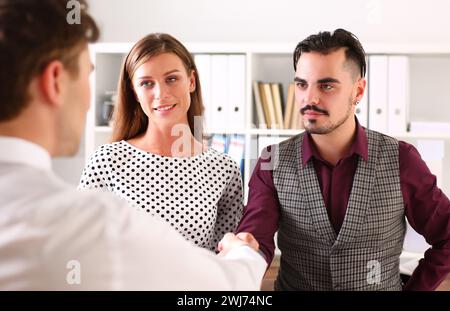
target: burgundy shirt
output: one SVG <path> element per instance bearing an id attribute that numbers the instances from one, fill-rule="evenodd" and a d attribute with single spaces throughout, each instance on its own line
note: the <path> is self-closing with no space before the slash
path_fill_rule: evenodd
<path id="1" fill-rule="evenodd" d="M 442 191 L 436 186 L 436 177 L 431 173 L 415 147 L 405 142 L 399 141 L 399 152 L 400 180 L 405 209 L 405 213 L 409 223 L 417 232 L 421 234 L 432 247 L 426 251 L 424 257 L 405 286 L 405 290 L 434 290 L 445 278 L 450 271 L 450 201 Z M 334 166 L 322 159 L 318 153 L 309 134 L 305 135 L 302 148 L 304 166 L 308 161 L 313 161 L 314 166 L 330 221 L 337 234 L 342 225 L 345 215 L 359 156 L 366 162 L 368 158 L 368 143 L 365 129 L 357 123 L 355 140 L 349 153 Z M 253 234 L 260 244 L 260 249 L 264 254 L 268 263 L 272 261 L 275 247 L 274 242 L 274 235 L 278 228 L 280 213 L 280 206 L 273 180 L 273 170 L 261 170 L 261 163 L 271 160 L 259 158 L 249 183 L 249 194 L 248 203 L 236 232 L 249 232 Z"/>

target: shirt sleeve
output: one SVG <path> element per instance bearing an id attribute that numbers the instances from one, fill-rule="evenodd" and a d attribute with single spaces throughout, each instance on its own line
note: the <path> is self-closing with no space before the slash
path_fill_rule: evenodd
<path id="1" fill-rule="evenodd" d="M 412 145 L 400 141 L 399 148 L 400 178 L 407 219 L 410 224 L 415 231 L 424 236 L 425 239 L 432 247 L 425 252 L 424 258 L 420 260 L 418 266 L 405 286 L 405 290 L 435 290 L 445 278 L 450 271 L 450 202 L 447 196 L 438 187 L 436 183 L 436 179 L 420 156 L 419 152 Z"/>
<path id="2" fill-rule="evenodd" d="M 248 232 L 252 234 L 259 243 L 260 249 L 264 255 L 269 266 L 272 261 L 274 254 L 275 247 L 274 240 L 274 236 L 278 228 L 278 224 L 280 216 L 280 207 L 276 189 L 273 182 L 273 171 L 271 165 L 271 158 L 263 156 L 257 163 L 249 183 L 249 192 L 248 203 L 244 210 L 244 215 L 236 231 L 237 232 Z M 270 147 L 263 151 L 263 154 L 270 154 Z"/>
<path id="3" fill-rule="evenodd" d="M 234 232 L 243 214 L 243 191 L 241 174 L 238 166 L 234 161 L 230 159 L 231 171 L 231 178 L 220 198 L 218 204 L 216 221 L 214 230 L 213 245 L 211 245 L 211 249 L 217 251 L 217 247 L 218 243 L 227 232 Z"/>
<path id="4" fill-rule="evenodd" d="M 129 225 L 118 227 L 123 228 L 118 235 L 118 250 L 120 255 L 119 259 L 123 263 L 120 278 L 124 280 L 124 285 L 131 284 L 133 286 L 124 286 L 124 289 L 147 290 L 180 290 L 185 291 L 214 290 L 259 290 L 266 267 L 266 262 L 258 253 L 246 246 L 238 247 L 229 251 L 224 257 L 220 257 L 207 250 L 193 245 L 185 239 L 166 223 L 155 217 L 145 217 L 139 216 L 139 212 L 133 213 L 135 220 Z"/>
<path id="5" fill-rule="evenodd" d="M 105 168 L 105 164 L 107 161 L 106 150 L 106 146 L 101 146 L 90 158 L 87 164 L 83 170 L 77 190 L 82 190 L 94 189 L 105 190 L 109 190 L 108 172 Z"/>
<path id="6" fill-rule="evenodd" d="M 205 249 L 198 247 L 187 241 L 167 223 L 157 217 L 149 217 L 140 210 L 135 210 L 112 194 L 103 192 L 97 193 L 79 193 L 72 205 L 65 213 L 67 221 L 53 221 L 53 232 L 59 232 L 50 236 L 50 242 L 46 244 L 46 252 L 51 256 L 45 269 L 50 274 L 47 279 L 55 283 L 50 290 L 168 290 L 187 291 L 216 290 L 259 290 L 266 267 L 266 263 L 260 255 L 247 246 L 242 246 L 231 249 L 225 256 L 220 257 Z M 70 285 L 67 278 L 71 275 L 66 268 L 66 264 L 74 261 L 78 262 L 79 283 Z"/>

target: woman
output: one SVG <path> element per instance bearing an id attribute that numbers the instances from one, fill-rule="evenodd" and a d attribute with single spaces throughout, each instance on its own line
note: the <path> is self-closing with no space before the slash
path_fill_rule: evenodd
<path id="1" fill-rule="evenodd" d="M 150 34 L 139 41 L 131 50 L 125 60 L 120 76 L 118 88 L 118 100 L 114 114 L 113 143 L 104 145 L 98 148 L 85 168 L 80 182 L 79 189 L 103 188 L 115 193 L 129 202 L 152 215 L 156 215 L 167 221 L 189 240 L 202 247 L 212 250 L 217 250 L 217 244 L 226 232 L 234 231 L 242 215 L 242 182 L 239 168 L 231 158 L 210 148 L 205 148 L 202 144 L 201 131 L 201 117 L 203 113 L 203 107 L 198 73 L 192 56 L 180 42 L 168 34 Z"/>

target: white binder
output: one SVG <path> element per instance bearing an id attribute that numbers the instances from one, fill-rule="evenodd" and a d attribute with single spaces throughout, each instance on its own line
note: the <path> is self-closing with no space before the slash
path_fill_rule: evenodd
<path id="1" fill-rule="evenodd" d="M 229 61 L 228 55 L 222 55 L 218 54 L 216 55 L 211 55 L 211 94 L 212 110 L 211 123 L 206 122 L 212 126 L 209 127 L 210 132 L 221 131 L 228 128 L 227 124 L 228 120 L 226 112 L 226 108 L 229 102 L 229 79 L 228 77 L 229 73 L 228 69 Z"/>
<path id="2" fill-rule="evenodd" d="M 225 108 L 228 121 L 227 127 L 236 130 L 241 130 L 245 129 L 245 116 L 246 86 L 246 62 L 245 55 L 239 54 L 234 55 L 229 55 L 228 62 L 229 69 L 228 72 L 228 102 Z"/>
<path id="3" fill-rule="evenodd" d="M 356 106 L 355 113 L 359 122 L 362 126 L 367 128 L 368 126 L 368 115 L 369 111 L 368 100 L 369 86 L 369 82 L 367 78 L 366 80 L 367 82 L 364 94 L 359 104 Z M 368 58 L 366 58 L 366 77 L 368 77 L 368 72 L 370 71 Z"/>
<path id="4" fill-rule="evenodd" d="M 407 56 L 389 56 L 388 63 L 388 127 L 389 133 L 405 133 L 407 130 L 407 119 L 409 103 L 409 60 Z"/>
<path id="5" fill-rule="evenodd" d="M 201 88 L 203 99 L 204 110 L 203 120 L 204 124 L 203 125 L 205 131 L 209 132 L 212 127 L 212 112 L 213 108 L 211 100 L 211 91 L 212 93 L 211 84 L 211 56 L 208 54 L 195 54 L 195 61 L 198 72 L 198 75 L 200 79 Z"/>
<path id="6" fill-rule="evenodd" d="M 387 105 L 388 97 L 388 56 L 375 55 L 373 56 L 369 56 L 369 64 L 370 68 L 369 73 L 369 81 L 370 85 L 369 92 L 369 128 L 378 132 L 386 133 L 388 129 L 388 120 L 387 116 L 388 104 Z"/>

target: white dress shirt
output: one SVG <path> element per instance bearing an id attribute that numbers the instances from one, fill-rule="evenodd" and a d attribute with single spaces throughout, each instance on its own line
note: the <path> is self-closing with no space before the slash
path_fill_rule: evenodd
<path id="1" fill-rule="evenodd" d="M 224 257 L 219 257 L 206 250 L 193 246 L 167 224 L 156 218 L 141 215 L 141 211 L 131 209 L 127 204 L 112 194 L 101 192 L 78 192 L 60 179 L 51 170 L 51 160 L 49 154 L 42 148 L 30 142 L 14 138 L 0 137 L 0 290 L 258 290 L 266 267 L 264 259 L 257 253 L 245 246 L 234 249 Z"/>

